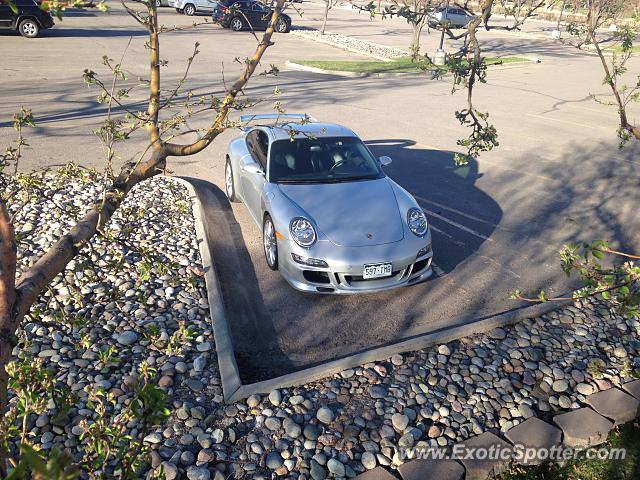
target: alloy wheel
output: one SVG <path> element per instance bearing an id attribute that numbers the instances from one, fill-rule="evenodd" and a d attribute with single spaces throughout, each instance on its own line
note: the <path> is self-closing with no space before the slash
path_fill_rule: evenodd
<path id="1" fill-rule="evenodd" d="M 231 166 L 230 162 L 227 162 L 225 172 L 225 178 L 226 192 L 229 199 L 232 199 L 234 195 L 233 174 L 232 173 Z"/>
<path id="2" fill-rule="evenodd" d="M 264 222 L 263 233 L 263 240 L 265 256 L 268 266 L 273 270 L 277 269 L 278 256 L 277 247 L 277 242 L 274 225 L 270 217 L 267 216 Z"/>
<path id="3" fill-rule="evenodd" d="M 242 28 L 242 20 L 236 17 L 237 18 L 232 19 L 231 24 L 231 26 L 232 30 L 236 31 L 240 31 Z"/>
<path id="4" fill-rule="evenodd" d="M 31 21 L 26 21 L 21 24 L 21 33 L 26 37 L 32 37 L 36 36 L 38 32 L 38 28 L 36 24 Z"/>

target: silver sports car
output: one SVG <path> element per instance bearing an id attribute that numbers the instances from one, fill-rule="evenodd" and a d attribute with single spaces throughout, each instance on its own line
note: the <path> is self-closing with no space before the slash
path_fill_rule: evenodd
<path id="1" fill-rule="evenodd" d="M 424 213 L 410 194 L 385 175 L 381 167 L 392 162 L 389 157 L 376 158 L 354 132 L 340 125 L 310 121 L 306 115 L 284 115 L 257 115 L 241 117 L 242 123 L 261 121 L 266 124 L 245 127 L 242 135 L 230 142 L 225 169 L 225 188 L 230 202 L 242 201 L 263 233 L 264 252 L 267 264 L 273 270 L 279 269 L 284 278 L 296 289 L 308 292 L 342 294 L 380 291 L 418 282 L 432 275 L 432 258 L 431 233 Z"/>

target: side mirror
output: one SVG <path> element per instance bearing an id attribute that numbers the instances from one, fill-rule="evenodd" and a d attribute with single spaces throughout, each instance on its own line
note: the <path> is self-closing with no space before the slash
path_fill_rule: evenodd
<path id="1" fill-rule="evenodd" d="M 392 163 L 392 159 L 388 156 L 380 156 L 378 160 L 382 166 L 386 166 Z"/>
<path id="2" fill-rule="evenodd" d="M 241 169 L 245 172 L 252 174 L 257 174 L 264 175 L 264 172 L 258 163 L 249 163 L 242 166 Z"/>

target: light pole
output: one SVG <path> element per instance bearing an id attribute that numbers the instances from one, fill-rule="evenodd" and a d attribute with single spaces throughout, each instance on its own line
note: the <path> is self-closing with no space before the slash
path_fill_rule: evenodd
<path id="1" fill-rule="evenodd" d="M 446 6 L 443 14 L 443 18 L 441 22 L 441 36 L 439 46 L 434 56 L 434 64 L 440 66 L 445 65 L 446 61 L 446 54 L 443 48 L 444 44 L 445 32 L 445 27 L 447 23 L 449 3 L 449 0 L 447 0 Z"/>

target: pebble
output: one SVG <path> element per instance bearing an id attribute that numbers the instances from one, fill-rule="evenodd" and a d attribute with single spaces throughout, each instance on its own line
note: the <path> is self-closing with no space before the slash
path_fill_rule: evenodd
<path id="1" fill-rule="evenodd" d="M 211 475 L 208 469 L 204 467 L 198 466 L 190 466 L 187 470 L 187 478 L 190 480 L 210 480 Z"/>
<path id="2" fill-rule="evenodd" d="M 130 346 L 138 341 L 138 334 L 133 331 L 129 330 L 120 334 L 116 337 L 116 341 L 122 345 L 126 346 Z"/>
<path id="3" fill-rule="evenodd" d="M 269 395 L 268 397 L 271 404 L 275 406 L 279 406 L 282 400 L 282 396 L 279 390 L 273 390 Z"/>
<path id="4" fill-rule="evenodd" d="M 321 422 L 325 424 L 330 424 L 333 420 L 335 416 L 332 410 L 326 407 L 321 407 L 318 411 L 316 415 L 316 418 Z"/>

